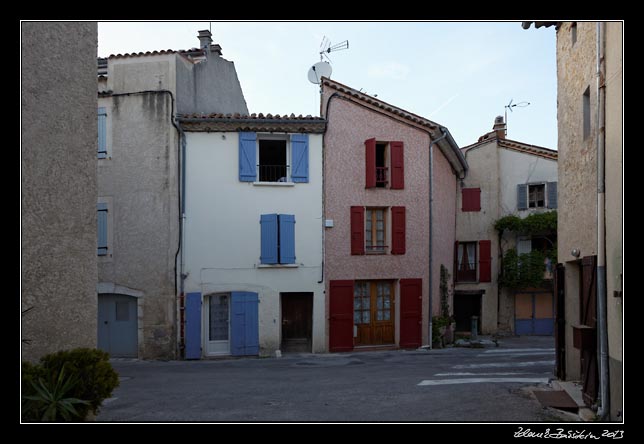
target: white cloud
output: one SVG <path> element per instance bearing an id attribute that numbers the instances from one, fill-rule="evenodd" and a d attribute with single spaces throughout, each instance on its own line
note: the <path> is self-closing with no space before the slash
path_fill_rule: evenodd
<path id="1" fill-rule="evenodd" d="M 410 71 L 409 66 L 396 62 L 387 62 L 375 65 L 371 65 L 368 69 L 368 76 L 374 78 L 390 78 L 396 80 L 405 80 Z"/>

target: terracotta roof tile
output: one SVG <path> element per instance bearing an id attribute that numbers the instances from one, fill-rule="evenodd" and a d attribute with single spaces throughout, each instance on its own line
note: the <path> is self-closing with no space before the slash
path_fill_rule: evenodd
<path id="1" fill-rule="evenodd" d="M 243 115 L 238 113 L 232 114 L 212 113 L 210 114 L 181 114 L 177 115 L 177 119 L 184 129 L 190 131 L 248 131 L 271 132 L 290 132 L 323 133 L 326 128 L 326 121 L 320 117 L 314 117 L 310 115 L 304 116 L 270 114 L 265 115 L 262 113 L 257 114 Z"/>

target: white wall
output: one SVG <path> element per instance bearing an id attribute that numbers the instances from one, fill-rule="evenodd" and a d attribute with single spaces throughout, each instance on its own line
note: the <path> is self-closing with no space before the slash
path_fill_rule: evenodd
<path id="1" fill-rule="evenodd" d="M 204 294 L 229 291 L 256 291 L 259 295 L 259 328 L 260 354 L 269 354 L 278 349 L 281 341 L 281 325 L 280 292 L 313 292 L 313 352 L 325 352 L 324 335 L 324 285 L 317 282 L 322 280 L 322 135 L 309 134 L 309 182 L 290 186 L 281 184 L 262 186 L 247 182 L 240 182 L 238 176 L 238 132 L 214 133 L 188 132 L 186 136 L 186 190 L 185 261 L 184 272 L 188 274 L 185 284 L 185 292 L 200 292 Z M 295 238 L 296 268 L 260 266 L 260 215 L 270 213 L 295 214 Z"/>
<path id="2" fill-rule="evenodd" d="M 556 182 L 558 177 L 556 161 L 537 156 L 500 148 L 499 151 L 500 172 L 501 208 L 501 215 L 512 214 L 516 214 L 523 218 L 536 211 L 534 209 L 517 211 L 517 185 L 520 184 L 540 182 Z M 551 211 L 545 208 L 544 211 Z"/>

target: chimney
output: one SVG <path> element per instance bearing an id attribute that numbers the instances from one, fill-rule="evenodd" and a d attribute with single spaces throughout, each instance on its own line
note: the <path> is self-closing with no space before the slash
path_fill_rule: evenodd
<path id="1" fill-rule="evenodd" d="M 496 134 L 497 139 L 505 139 L 506 133 L 506 124 L 504 120 L 503 116 L 497 116 L 495 119 L 494 123 L 493 130 Z"/>
<path id="2" fill-rule="evenodd" d="M 213 40 L 211 39 L 212 35 L 210 31 L 208 30 L 202 30 L 198 31 L 198 38 L 200 42 L 200 49 L 204 50 L 206 52 L 210 52 L 210 46 Z"/>

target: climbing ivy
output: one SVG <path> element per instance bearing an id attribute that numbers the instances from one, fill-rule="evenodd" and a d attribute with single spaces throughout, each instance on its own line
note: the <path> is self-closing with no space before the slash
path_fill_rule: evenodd
<path id="1" fill-rule="evenodd" d="M 445 318 L 449 318 L 450 317 L 448 300 L 449 296 L 449 290 L 448 283 L 450 276 L 447 268 L 441 263 L 440 270 L 440 300 L 441 316 Z"/>
<path id="2" fill-rule="evenodd" d="M 494 225 L 496 230 L 502 233 L 504 230 L 518 232 L 528 235 L 547 233 L 555 234 L 557 230 L 557 211 L 551 211 L 549 212 L 532 214 L 523 219 L 515 215 L 508 215 L 497 220 Z"/>

